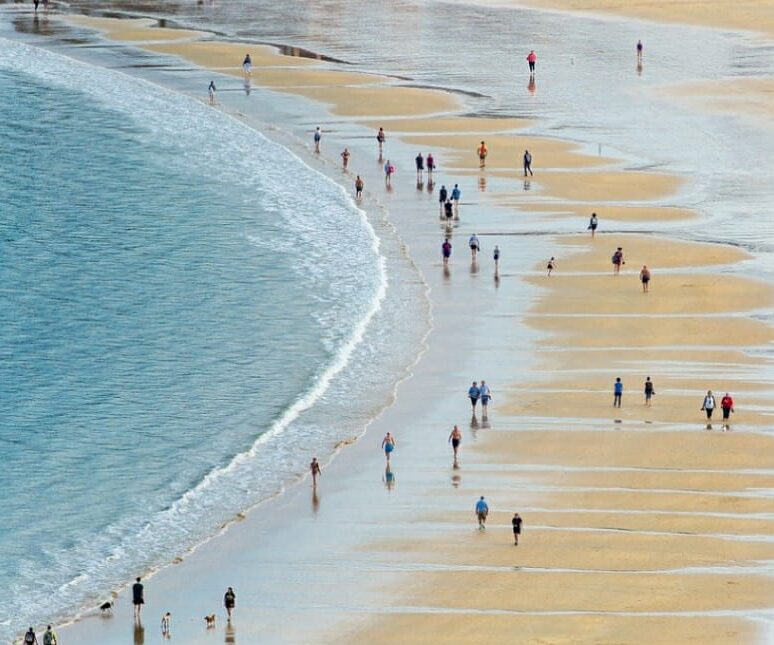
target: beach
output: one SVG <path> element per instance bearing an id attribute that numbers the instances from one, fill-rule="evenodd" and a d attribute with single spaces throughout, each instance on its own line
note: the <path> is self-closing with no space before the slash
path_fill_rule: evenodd
<path id="1" fill-rule="evenodd" d="M 160 28 L 155 20 L 70 15 L 55 17 L 65 31 L 95 39 L 138 60 L 197 67 L 195 79 L 166 81 L 171 88 L 205 102 L 205 78 L 216 77 L 218 110 L 262 131 L 350 193 L 357 173 L 366 180 L 361 207 L 384 244 L 388 288 L 399 309 L 413 307 L 423 315 L 397 322 L 411 327 L 412 356 L 400 355 L 392 380 L 369 384 L 367 376 L 347 387 L 353 398 L 379 388 L 372 412 L 350 436 L 321 445 L 322 476 L 316 489 L 301 472 L 275 495 L 236 515 L 217 532 L 148 576 L 142 626 L 132 623 L 128 589 L 97 590 L 77 619 L 58 629 L 61 643 L 156 642 L 161 613 L 171 611 L 173 640 L 294 643 L 316 638 L 325 642 L 490 643 L 651 642 L 764 643 L 772 636 L 774 535 L 771 342 L 774 295 L 768 223 L 734 231 L 733 208 L 764 209 L 773 201 L 751 161 L 748 201 L 724 191 L 689 164 L 703 156 L 725 160 L 711 136 L 683 156 L 669 149 L 669 132 L 652 132 L 652 161 L 615 138 L 638 135 L 602 113 L 589 116 L 588 134 L 564 135 L 562 110 L 549 117 L 550 128 L 529 110 L 510 109 L 499 93 L 468 95 L 390 74 L 386 64 L 349 66 L 281 53 L 271 46 L 215 37 L 197 29 Z M 730 109 L 654 88 L 653 111 L 669 104 L 678 124 Z M 543 81 L 540 57 L 536 95 L 524 69 L 518 73 L 523 104 L 572 96 L 573 84 L 554 90 L 565 71 Z M 706 390 L 733 393 L 736 408 L 726 428 L 717 409 L 710 426 L 701 409 Z M 471 411 L 466 395 L 470 383 L 484 378 L 493 388 L 489 415 Z M 462 186 L 458 217 L 447 223 L 439 218 L 438 188 Z M 741 4 L 726 28 L 770 30 L 765 16 Z M 635 16 L 706 25 L 695 13 L 657 11 L 643 4 Z M 770 138 L 771 111 L 755 101 L 747 128 L 761 128 L 761 149 Z M 438 165 L 432 187 L 426 172 L 415 180 L 414 155 L 432 151 Z M 453 468 L 448 437 L 454 423 L 463 433 L 459 468 Z M 473 504 L 483 494 L 491 507 L 485 531 L 477 528 Z M 238 592 L 235 618 L 226 622 L 221 597 L 229 585 Z M 388 466 L 379 446 L 387 430 L 398 438 Z M 515 511 L 525 520 L 519 546 L 513 544 L 510 522 Z M 625 10 L 591 3 L 556 3 L 558 9 Z M 117 604 L 109 618 L 92 609 L 113 592 Z M 612 407 L 613 381 L 624 382 L 623 406 Z M 448 236 L 454 246 L 448 267 L 441 262 L 441 242 Z M 642 387 L 647 376 L 655 383 L 653 404 L 646 407 Z M 653 271 L 649 291 L 644 294 L 638 275 L 645 264 Z M 480 237 L 481 251 L 475 262 L 466 246 L 472 233 Z M 626 263 L 615 276 L 610 255 L 621 246 Z M 650 95 L 641 95 L 633 111 L 650 116 Z M 521 154 L 531 151 L 534 175 L 525 178 Z M 475 148 L 484 139 L 490 151 L 481 170 Z M 247 83 L 240 63 L 249 50 L 254 66 Z M 382 168 L 389 159 L 398 169 L 387 188 Z M 637 79 L 632 50 L 620 72 Z M 312 153 L 312 132 L 322 127 L 321 154 Z M 381 125 L 388 134 L 380 159 L 375 136 Z M 340 170 L 343 147 L 352 153 L 347 173 Z M 587 226 L 592 211 L 601 225 L 593 238 Z M 502 253 L 498 273 L 491 258 L 496 244 Z M 207 630 L 203 618 L 214 611 L 217 625 Z M 549 257 L 556 257 L 556 269 L 546 276 Z M 682 78 L 664 81 L 686 89 Z"/>

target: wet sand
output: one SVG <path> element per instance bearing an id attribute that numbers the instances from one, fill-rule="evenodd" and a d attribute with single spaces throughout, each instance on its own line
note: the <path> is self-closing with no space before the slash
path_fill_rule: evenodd
<path id="1" fill-rule="evenodd" d="M 173 611 L 175 638 L 208 643 L 215 634 L 229 642 L 299 642 L 313 637 L 328 642 L 478 643 L 661 642 L 747 643 L 765 639 L 760 617 L 772 612 L 774 537 L 771 458 L 774 437 L 767 432 L 774 410 L 764 377 L 766 361 L 751 351 L 772 343 L 772 326 L 754 315 L 774 302 L 771 287 L 734 270 L 750 256 L 734 247 L 693 243 L 664 236 L 601 234 L 607 220 L 676 221 L 701 215 L 659 203 L 678 194 L 683 179 L 658 173 L 624 170 L 618 161 L 587 155 L 570 143 L 521 135 L 522 121 L 463 117 L 461 100 L 449 94 L 401 85 L 394 79 L 341 78 L 332 66 L 264 53 L 254 59 L 256 85 L 265 65 L 302 69 L 292 81 L 268 85 L 296 100 L 316 100 L 320 126 L 337 134 L 325 137 L 321 164 L 335 164 L 344 144 L 353 152 L 351 169 L 365 175 L 369 204 L 385 204 L 430 290 L 434 324 L 426 352 L 397 392 L 396 402 L 374 421 L 365 437 L 326 465 L 319 490 L 313 495 L 307 481 L 269 502 L 177 564 L 161 571 L 148 582 L 148 634 L 163 611 Z M 234 75 L 246 50 L 243 43 L 168 42 L 156 30 L 114 23 L 106 33 L 115 40 L 156 42 L 147 48 Z M 437 194 L 415 189 L 412 160 L 419 144 L 439 161 L 437 184 L 465 180 L 460 220 L 448 231 L 438 221 Z M 125 591 L 112 619 L 88 618 L 60 631 L 68 642 L 126 643 L 132 627 Z M 523 218 L 577 217 L 580 234 L 592 209 L 600 213 L 600 235 L 546 235 L 527 248 L 515 242 Z M 738 401 L 731 432 L 708 431 L 699 408 L 704 390 L 731 390 Z M 483 377 L 494 386 L 491 418 L 472 417 L 465 393 L 471 380 Z M 385 191 L 373 136 L 382 116 L 388 133 L 386 156 L 395 158 L 399 171 L 393 191 Z M 218 609 L 227 584 L 238 590 L 237 619 L 207 634 L 201 617 Z M 520 152 L 525 144 L 535 149 L 530 194 L 520 192 Z M 464 432 L 460 469 L 452 469 L 447 437 L 453 422 Z M 473 231 L 489 229 L 480 261 L 472 264 L 464 242 Z M 398 448 L 388 471 L 377 446 L 386 429 L 398 435 Z M 492 509 L 486 532 L 476 530 L 472 505 L 484 493 Z M 445 233 L 451 233 L 455 247 L 449 270 L 442 269 L 438 246 Z M 643 405 L 640 385 L 646 373 L 655 379 L 657 394 L 651 409 Z M 611 408 L 613 377 L 623 376 L 627 387 L 622 410 Z M 526 523 L 519 547 L 513 547 L 509 519 L 517 509 Z M 474 148 L 481 137 L 492 143 L 485 173 L 481 176 Z M 610 254 L 620 244 L 628 260 L 623 275 L 612 276 Z M 642 262 L 654 270 L 650 293 L 643 294 L 636 276 Z M 490 257 L 494 243 L 503 250 L 502 275 L 495 280 Z M 546 278 L 543 257 L 558 257 L 557 273 Z M 306 121 L 292 124 L 298 134 L 309 130 Z M 533 208 L 536 196 L 550 203 Z M 362 119 L 343 125 L 342 116 Z"/>

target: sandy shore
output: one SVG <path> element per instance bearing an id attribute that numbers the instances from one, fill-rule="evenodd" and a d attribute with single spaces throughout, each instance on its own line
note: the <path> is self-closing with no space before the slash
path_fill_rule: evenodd
<path id="1" fill-rule="evenodd" d="M 353 170 L 365 175 L 370 199 L 386 207 L 429 286 L 435 323 L 426 354 L 398 390 L 397 402 L 372 424 L 365 440 L 347 449 L 325 470 L 321 489 L 312 494 L 304 483 L 148 581 L 150 634 L 164 609 L 175 615 L 175 639 L 206 643 L 216 634 L 228 642 L 300 642 L 313 637 L 326 642 L 482 643 L 659 642 L 748 643 L 764 638 L 759 616 L 772 611 L 774 540 L 771 458 L 774 437 L 766 433 L 774 410 L 763 374 L 765 360 L 748 351 L 772 343 L 772 327 L 753 315 L 774 302 L 772 287 L 731 270 L 750 257 L 734 247 L 693 243 L 664 236 L 602 234 L 606 221 L 661 222 L 698 218 L 700 214 L 656 203 L 678 192 L 683 179 L 665 174 L 624 170 L 617 160 L 585 155 L 573 144 L 523 135 L 523 120 L 463 117 L 461 98 L 446 93 L 403 86 L 394 79 L 342 72 L 329 65 L 283 56 L 255 45 L 201 41 L 137 22 L 103 21 L 96 26 L 107 36 L 235 76 L 247 47 L 254 56 L 254 81 L 297 101 L 315 100 L 322 129 L 336 128 L 336 137 L 325 137 L 322 164 L 336 164 L 344 144 L 353 152 Z M 444 272 L 437 251 L 442 234 L 434 195 L 414 188 L 412 160 L 418 146 L 439 159 L 438 183 L 461 179 L 467 195 L 482 185 L 474 148 L 483 137 L 490 146 L 483 191 L 461 209 L 451 267 Z M 62 642 L 124 643 L 131 632 L 130 607 L 122 591 L 112 620 L 90 617 L 61 630 Z M 577 218 L 583 232 L 591 209 L 600 213 L 600 235 L 547 235 L 530 248 L 516 245 L 521 219 Z M 707 431 L 699 408 L 703 390 L 732 391 L 738 400 L 731 432 Z M 206 632 L 200 617 L 219 608 L 221 589 L 233 584 L 239 597 L 237 621 Z M 472 417 L 464 394 L 470 381 L 484 376 L 495 388 L 491 418 Z M 400 160 L 396 188 L 384 192 L 373 134 L 383 121 L 388 132 L 387 155 Z M 459 423 L 464 433 L 461 468 L 452 469 L 447 437 L 452 423 Z M 480 262 L 471 263 L 463 242 L 475 229 L 489 232 Z M 377 445 L 388 428 L 400 439 L 392 468 L 387 471 Z M 532 149 L 535 173 L 529 195 L 520 191 L 521 152 Z M 486 532 L 475 529 L 472 504 L 485 493 L 492 509 Z M 519 547 L 513 547 L 509 522 L 514 509 L 523 515 L 526 528 Z M 640 384 L 647 374 L 655 379 L 658 394 L 651 408 L 643 406 Z M 615 375 L 626 380 L 625 405 L 620 411 L 610 405 Z M 612 276 L 610 254 L 623 245 L 628 262 L 622 275 Z M 650 294 L 643 294 L 636 277 L 642 263 L 654 270 Z M 503 274 L 495 280 L 489 254 L 495 243 L 503 250 Z M 544 276 L 544 257 L 558 257 L 556 274 Z M 293 124 L 299 136 L 309 127 L 306 122 Z"/>

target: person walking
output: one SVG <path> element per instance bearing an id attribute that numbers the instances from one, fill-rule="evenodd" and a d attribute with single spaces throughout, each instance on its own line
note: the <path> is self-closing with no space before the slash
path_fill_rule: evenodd
<path id="1" fill-rule="evenodd" d="M 450 242 L 448 236 L 442 244 L 442 254 L 443 262 L 444 266 L 447 266 L 452 250 L 452 246 Z"/>
<path id="2" fill-rule="evenodd" d="M 651 273 L 647 266 L 643 265 L 642 269 L 641 269 L 639 277 L 642 284 L 643 293 L 648 293 L 649 289 L 649 283 L 651 279 Z"/>
<path id="3" fill-rule="evenodd" d="M 482 410 L 482 414 L 485 421 L 488 415 L 488 406 L 491 399 L 491 389 L 483 379 L 479 388 L 479 393 L 481 402 Z"/>
<path id="4" fill-rule="evenodd" d="M 432 153 L 428 153 L 426 160 L 426 165 L 428 174 L 428 178 L 432 183 L 432 176 L 434 171 L 436 167 L 434 158 Z"/>
<path id="5" fill-rule="evenodd" d="M 652 398 L 655 393 L 653 383 L 648 375 L 644 384 L 645 405 L 650 408 Z"/>
<path id="6" fill-rule="evenodd" d="M 554 256 L 552 256 L 547 263 L 547 276 L 550 276 L 553 270 L 555 269 L 556 265 L 556 261 Z"/>
<path id="7" fill-rule="evenodd" d="M 704 398 L 701 410 L 705 412 L 707 420 L 707 427 L 711 429 L 711 423 L 712 415 L 716 406 L 716 402 L 711 390 L 709 390 Z"/>
<path id="8" fill-rule="evenodd" d="M 208 89 L 209 105 L 215 105 L 216 101 L 215 100 L 216 87 L 213 80 L 212 82 L 212 79 L 208 87 Z"/>
<path id="9" fill-rule="evenodd" d="M 227 612 L 227 620 L 230 621 L 232 617 L 233 611 L 235 607 L 235 603 L 236 599 L 235 593 L 232 587 L 228 587 L 224 595 L 224 606 Z"/>
<path id="10" fill-rule="evenodd" d="M 381 159 L 383 152 L 383 148 L 386 138 L 385 132 L 381 126 L 376 136 L 378 144 L 379 158 Z"/>
<path id="11" fill-rule="evenodd" d="M 39 6 L 40 0 L 33 0 L 34 9 L 34 13 L 36 13 L 37 14 Z"/>
<path id="12" fill-rule="evenodd" d="M 533 174 L 532 168 L 531 170 L 532 157 L 531 153 L 527 150 L 525 150 L 523 157 L 524 176 L 526 177 L 528 173 L 531 177 Z"/>
<path id="13" fill-rule="evenodd" d="M 423 180 L 424 164 L 424 159 L 422 153 L 420 152 L 415 159 L 416 170 L 417 174 L 417 181 L 418 183 Z"/>
<path id="14" fill-rule="evenodd" d="M 38 641 L 35 633 L 33 627 L 29 627 L 28 631 L 25 634 L 23 641 L 24 645 L 38 645 Z"/>
<path id="15" fill-rule="evenodd" d="M 595 233 L 598 226 L 598 219 L 596 213 L 592 213 L 589 223 L 588 228 L 591 232 L 592 240 L 595 236 Z"/>
<path id="16" fill-rule="evenodd" d="M 385 176 L 385 183 L 387 187 L 391 187 L 391 178 L 395 171 L 395 167 L 388 158 L 384 166 Z"/>
<path id="17" fill-rule="evenodd" d="M 459 184 L 455 184 L 451 192 L 450 198 L 454 205 L 455 209 L 459 209 L 459 202 L 461 195 L 461 191 L 458 185 Z"/>
<path id="18" fill-rule="evenodd" d="M 514 545 L 518 546 L 519 537 L 521 533 L 522 527 L 522 519 L 518 513 L 514 513 L 512 520 L 512 526 L 514 538 Z"/>
<path id="19" fill-rule="evenodd" d="M 493 253 L 493 257 L 495 268 L 495 274 L 496 276 L 499 272 L 500 249 L 498 245 L 495 245 Z"/>
<path id="20" fill-rule="evenodd" d="M 252 67 L 252 63 L 250 54 L 248 53 L 245 57 L 242 65 L 244 73 L 247 77 L 251 75 Z"/>
<path id="21" fill-rule="evenodd" d="M 445 218 L 450 223 L 454 216 L 454 208 L 451 199 L 447 199 L 443 206 L 444 210 Z"/>
<path id="22" fill-rule="evenodd" d="M 721 400 L 721 406 L 723 417 L 723 429 L 730 429 L 730 414 L 734 412 L 734 403 L 733 399 L 727 391 Z"/>
<path id="23" fill-rule="evenodd" d="M 621 247 L 617 247 L 617 249 L 614 253 L 611 259 L 613 265 L 614 275 L 619 275 L 621 266 L 625 264 L 624 255 Z"/>
<path id="24" fill-rule="evenodd" d="M 484 496 L 481 496 L 477 503 L 476 502 L 475 511 L 479 526 L 479 530 L 485 530 L 485 523 L 488 515 L 489 509 L 488 505 L 485 500 Z"/>
<path id="25" fill-rule="evenodd" d="M 642 63 L 643 53 L 644 46 L 641 40 L 638 40 L 638 42 L 636 46 L 637 55 L 637 59 L 638 63 Z"/>
<path id="26" fill-rule="evenodd" d="M 458 463 L 458 453 L 459 447 L 461 443 L 462 438 L 462 434 L 460 430 L 456 424 L 455 424 L 449 436 L 448 442 L 451 443 L 453 450 L 453 465 L 456 467 Z"/>
<path id="27" fill-rule="evenodd" d="M 313 487 L 316 487 L 317 483 L 317 479 L 321 472 L 321 468 L 319 463 L 316 457 L 313 457 L 309 467 L 313 482 Z"/>
<path id="28" fill-rule="evenodd" d="M 480 169 L 483 169 L 485 167 L 485 163 L 486 157 L 488 153 L 488 149 L 484 141 L 482 140 L 479 147 L 477 149 L 477 153 L 479 158 L 480 164 Z"/>
<path id="29" fill-rule="evenodd" d="M 480 249 L 479 239 L 474 232 L 469 239 L 469 247 L 471 251 L 472 260 L 475 261 L 477 256 L 477 254 Z"/>
<path id="30" fill-rule="evenodd" d="M 617 377 L 614 386 L 614 401 L 613 406 L 619 408 L 621 407 L 622 398 L 623 390 L 623 385 L 620 377 Z"/>
<path id="31" fill-rule="evenodd" d="M 144 604 L 144 587 L 141 582 L 141 578 L 137 577 L 132 589 L 132 603 L 134 607 L 134 618 L 138 623 L 140 620 L 142 607 Z"/>
<path id="32" fill-rule="evenodd" d="M 480 389 L 476 381 L 474 381 L 468 391 L 468 398 L 470 399 L 473 413 L 475 414 L 477 404 L 480 397 Z"/>
<path id="33" fill-rule="evenodd" d="M 51 625 L 48 625 L 43 635 L 43 645 L 58 645 L 58 638 Z"/>
<path id="34" fill-rule="evenodd" d="M 439 190 L 440 213 L 442 217 L 444 213 L 445 204 L 448 198 L 448 192 L 444 184 Z"/>
<path id="35" fill-rule="evenodd" d="M 364 186 L 364 181 L 358 174 L 355 181 L 355 196 L 358 200 L 362 198 L 362 193 Z"/>
<path id="36" fill-rule="evenodd" d="M 526 59 L 528 63 L 530 73 L 530 77 L 535 75 L 535 67 L 537 56 L 534 50 L 531 50 Z"/>
<path id="37" fill-rule="evenodd" d="M 313 136 L 315 153 L 320 153 L 320 147 L 322 135 L 321 128 L 317 126 Z"/>
<path id="38" fill-rule="evenodd" d="M 383 440 L 381 445 L 385 455 L 387 463 L 389 464 L 391 454 L 394 450 L 396 446 L 396 442 L 394 437 L 392 436 L 390 432 L 387 432 Z"/>
<path id="39" fill-rule="evenodd" d="M 348 166 L 348 162 L 350 157 L 350 152 L 349 152 L 347 147 L 346 146 L 341 155 L 343 167 L 344 170 L 347 170 Z"/>

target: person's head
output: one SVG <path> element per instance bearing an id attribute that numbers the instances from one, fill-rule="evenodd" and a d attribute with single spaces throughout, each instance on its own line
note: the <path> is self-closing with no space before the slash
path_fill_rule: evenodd
<path id="1" fill-rule="evenodd" d="M 472 385 L 475 386 L 477 386 L 477 382 L 475 381 L 473 381 Z"/>
<path id="2" fill-rule="evenodd" d="M 592 217 L 597 217 L 597 215 L 594 211 L 592 214 Z"/>
<path id="3" fill-rule="evenodd" d="M 231 592 L 233 592 L 233 588 L 232 587 L 228 587 L 228 591 Z"/>
<path id="4" fill-rule="evenodd" d="M 646 381 L 650 381 L 650 377 L 648 375 L 646 378 Z"/>
<path id="5" fill-rule="evenodd" d="M 620 247 L 617 247 L 617 249 L 618 251 L 622 251 L 622 247 L 618 246 Z"/>
<path id="6" fill-rule="evenodd" d="M 458 188 L 458 184 L 455 183 L 454 187 L 455 189 Z"/>
<path id="7" fill-rule="evenodd" d="M 47 629 L 49 632 L 52 628 L 51 625 L 47 625 Z"/>
<path id="8" fill-rule="evenodd" d="M 449 242 L 449 238 L 447 236 L 445 239 L 445 243 L 448 243 Z"/>
<path id="9" fill-rule="evenodd" d="M 484 384 L 485 386 L 485 382 L 483 379 L 481 382 L 482 387 Z"/>
<path id="10" fill-rule="evenodd" d="M 34 632 L 34 630 L 32 626 L 30 626 L 28 630 L 28 632 Z"/>
<path id="11" fill-rule="evenodd" d="M 708 390 L 707 393 L 708 396 L 711 396 L 712 395 L 712 391 L 710 390 Z"/>
<path id="12" fill-rule="evenodd" d="M 620 383 L 621 382 L 621 378 L 619 377 L 616 378 L 616 383 Z"/>
<path id="13" fill-rule="evenodd" d="M 138 578 L 137 576 L 136 581 L 138 584 L 141 580 L 141 578 L 139 577 Z"/>
<path id="14" fill-rule="evenodd" d="M 484 499 L 484 496 L 481 496 L 480 499 L 480 501 L 484 501 L 485 497 Z"/>
<path id="15" fill-rule="evenodd" d="M 643 270 L 647 270 L 647 266 L 645 265 L 642 266 Z"/>
<path id="16" fill-rule="evenodd" d="M 730 396 L 729 392 L 726 392 L 725 395 L 726 397 Z"/>
<path id="17" fill-rule="evenodd" d="M 482 146 L 486 144 L 485 143 L 482 139 L 481 144 Z"/>

